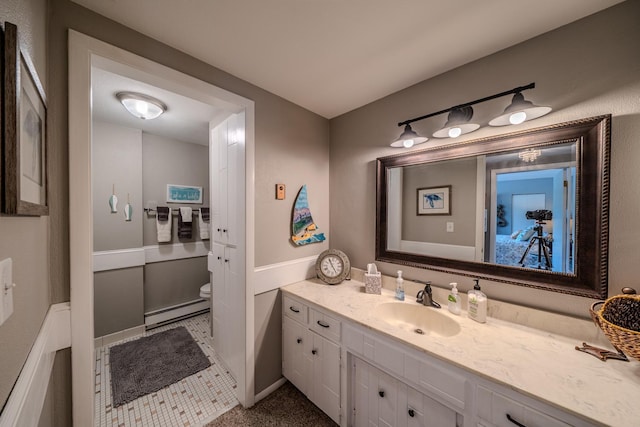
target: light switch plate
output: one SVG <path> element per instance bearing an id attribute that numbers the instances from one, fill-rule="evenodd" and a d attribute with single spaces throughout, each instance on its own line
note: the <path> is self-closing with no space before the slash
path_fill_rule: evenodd
<path id="1" fill-rule="evenodd" d="M 447 222 L 446 225 L 446 231 L 449 232 L 454 232 L 454 222 Z"/>
<path id="2" fill-rule="evenodd" d="M 13 312 L 13 288 L 14 286 L 12 278 L 12 258 L 7 258 L 7 259 L 0 261 L 0 325 L 4 323 L 10 316 Z"/>

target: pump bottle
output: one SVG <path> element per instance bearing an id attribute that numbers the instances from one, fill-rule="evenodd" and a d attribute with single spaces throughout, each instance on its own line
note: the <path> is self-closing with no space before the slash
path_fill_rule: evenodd
<path id="1" fill-rule="evenodd" d="M 449 284 L 453 287 L 448 297 L 448 308 L 451 313 L 459 315 L 461 311 L 461 307 L 460 298 L 458 294 L 457 283 L 453 282 Z"/>
<path id="2" fill-rule="evenodd" d="M 401 301 L 404 301 L 405 297 L 404 287 L 402 275 L 402 271 L 398 270 L 397 272 L 398 276 L 396 280 L 396 289 L 395 298 Z"/>
<path id="3" fill-rule="evenodd" d="M 469 318 L 481 323 L 486 323 L 487 303 L 487 299 L 486 295 L 482 292 L 479 283 L 479 279 L 474 279 L 475 284 L 473 289 L 468 292 L 468 314 Z"/>

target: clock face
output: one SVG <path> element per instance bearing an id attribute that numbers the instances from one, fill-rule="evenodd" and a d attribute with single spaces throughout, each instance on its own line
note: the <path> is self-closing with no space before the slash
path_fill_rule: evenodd
<path id="1" fill-rule="evenodd" d="M 349 276 L 351 268 L 350 262 L 345 253 L 336 249 L 330 249 L 321 253 L 318 257 L 316 263 L 316 273 L 319 278 L 326 283 L 331 284 L 339 284 Z"/>
<path id="2" fill-rule="evenodd" d="M 336 277 L 343 271 L 344 266 L 341 259 L 335 255 L 327 255 L 321 262 L 321 270 L 326 276 L 331 278 Z"/>

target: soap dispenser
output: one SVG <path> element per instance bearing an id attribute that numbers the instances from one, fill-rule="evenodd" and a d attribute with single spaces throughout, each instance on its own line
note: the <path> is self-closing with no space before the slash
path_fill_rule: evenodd
<path id="1" fill-rule="evenodd" d="M 404 287 L 402 275 L 402 271 L 398 270 L 397 272 L 398 276 L 396 280 L 396 289 L 395 298 L 401 301 L 404 301 L 405 297 Z"/>
<path id="2" fill-rule="evenodd" d="M 448 297 L 448 308 L 451 313 L 458 315 L 461 313 L 461 307 L 460 298 L 458 295 L 457 283 L 453 282 L 449 284 L 453 287 Z"/>
<path id="3" fill-rule="evenodd" d="M 473 289 L 468 292 L 468 316 L 472 319 L 481 323 L 486 323 L 487 303 L 487 299 L 486 295 L 482 292 L 479 283 L 479 279 L 474 279 L 475 284 Z"/>

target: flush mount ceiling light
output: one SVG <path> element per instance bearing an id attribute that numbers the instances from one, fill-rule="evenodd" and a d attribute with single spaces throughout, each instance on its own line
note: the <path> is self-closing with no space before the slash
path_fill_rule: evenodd
<path id="1" fill-rule="evenodd" d="M 463 134 L 467 134 L 476 130 L 481 126 L 478 124 L 469 122 L 473 116 L 473 109 L 470 105 L 465 107 L 452 109 L 449 113 L 448 119 L 444 127 L 433 134 L 434 137 L 439 138 L 455 138 Z"/>
<path id="2" fill-rule="evenodd" d="M 411 129 L 410 124 L 414 122 L 429 118 L 440 114 L 449 113 L 448 119 L 444 127 L 432 135 L 437 138 L 455 138 L 474 131 L 480 128 L 479 124 L 469 122 L 473 116 L 473 110 L 471 106 L 508 95 L 514 95 L 511 103 L 500 116 L 492 120 L 489 124 L 493 126 L 514 125 L 543 116 L 551 111 L 551 107 L 540 107 L 525 99 L 521 92 L 535 87 L 534 83 L 519 87 L 493 95 L 411 119 L 399 122 L 397 126 L 406 126 L 400 137 L 391 143 L 391 147 L 402 148 L 408 148 L 428 140 L 428 138 L 419 135 Z"/>
<path id="3" fill-rule="evenodd" d="M 405 128 L 403 132 L 398 139 L 391 143 L 391 147 L 402 147 L 409 148 L 413 146 L 427 141 L 429 138 L 418 135 L 411 127 L 410 124 L 406 124 Z"/>
<path id="4" fill-rule="evenodd" d="M 520 124 L 526 121 L 535 119 L 545 115 L 551 111 L 551 107 L 544 106 L 537 106 L 530 101 L 526 100 L 522 94 L 518 91 L 513 97 L 511 104 L 504 110 L 503 114 L 495 118 L 489 122 L 489 126 L 500 126 Z"/>
<path id="5" fill-rule="evenodd" d="M 134 116 L 141 119 L 148 120 L 154 119 L 158 117 L 167 110 L 167 106 L 162 102 L 157 99 L 147 95 L 131 92 L 120 92 L 116 94 L 117 99 L 121 102 L 127 111 Z"/>

